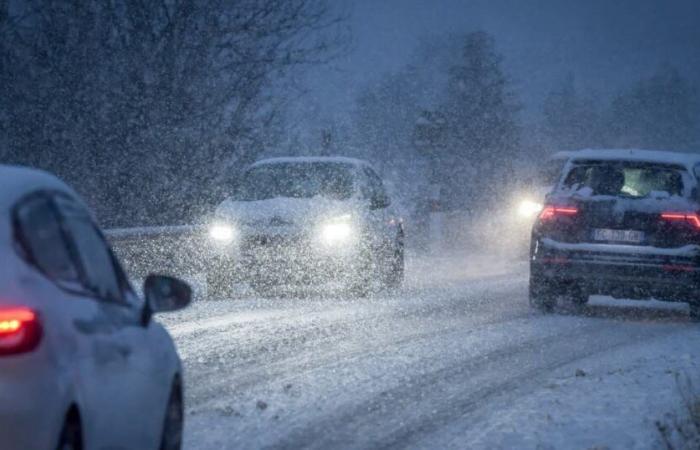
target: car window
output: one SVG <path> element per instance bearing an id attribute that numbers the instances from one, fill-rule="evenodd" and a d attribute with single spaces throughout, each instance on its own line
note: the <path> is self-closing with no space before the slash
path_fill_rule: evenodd
<path id="1" fill-rule="evenodd" d="M 564 179 L 564 188 L 579 190 L 587 187 L 593 195 L 605 195 L 636 198 L 640 198 L 652 195 L 683 195 L 683 179 L 680 170 L 662 165 L 612 162 L 589 164 L 575 164 Z"/>
<path id="2" fill-rule="evenodd" d="M 72 282 L 78 282 L 78 271 L 71 257 L 67 243 L 55 210 L 48 196 L 34 196 L 29 199 L 18 204 L 15 210 L 15 215 L 17 230 L 17 235 L 24 250 L 33 264 L 48 277 L 55 281 Z"/>
<path id="3" fill-rule="evenodd" d="M 102 299 L 119 302 L 124 301 L 120 278 L 111 252 L 107 244 L 97 229 L 91 218 L 83 208 L 67 199 L 59 199 L 57 202 L 66 228 L 74 245 L 84 272 L 84 282 L 89 290 Z"/>
<path id="4" fill-rule="evenodd" d="M 323 163 L 298 163 L 264 164 L 250 169 L 244 176 L 237 190 L 236 199 L 245 201 L 262 200 L 279 197 L 294 198 L 308 198 L 319 196 L 340 200 L 346 199 L 352 196 L 354 184 L 350 168 L 347 164 Z"/>

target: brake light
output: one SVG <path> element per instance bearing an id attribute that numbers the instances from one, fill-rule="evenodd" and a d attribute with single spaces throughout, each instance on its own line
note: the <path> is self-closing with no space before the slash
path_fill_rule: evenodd
<path id="1" fill-rule="evenodd" d="M 574 207 L 566 206 L 560 206 L 546 205 L 542 210 L 539 216 L 539 220 L 548 220 L 560 216 L 572 216 L 578 214 L 578 208 Z"/>
<path id="2" fill-rule="evenodd" d="M 32 309 L 21 307 L 6 308 L 0 307 L 0 356 L 18 354 L 32 351 L 37 347 L 41 339 L 42 333 L 42 329 L 37 315 Z"/>
<path id="3" fill-rule="evenodd" d="M 661 218 L 667 221 L 676 222 L 683 222 L 687 223 L 691 225 L 695 228 L 700 230 L 700 216 L 696 213 L 682 213 L 670 212 L 668 213 L 662 213 Z"/>

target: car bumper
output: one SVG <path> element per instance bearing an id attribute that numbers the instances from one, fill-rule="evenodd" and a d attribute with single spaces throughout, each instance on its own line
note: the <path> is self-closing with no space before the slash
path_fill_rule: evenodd
<path id="1" fill-rule="evenodd" d="M 48 376 L 50 371 L 29 367 L 34 365 L 23 355 L 0 360 L 0 433 L 3 449 L 42 449 L 55 448 L 66 410 L 63 392 L 56 377 Z"/>
<path id="2" fill-rule="evenodd" d="M 340 249 L 336 251 L 321 252 L 310 248 L 305 249 L 290 247 L 276 249 L 272 251 L 265 249 L 254 249 L 242 255 L 238 267 L 243 277 L 250 280 L 263 280 L 280 283 L 301 284 L 309 284 L 317 282 L 342 280 L 356 273 L 360 265 L 358 252 L 348 249 Z"/>
<path id="3" fill-rule="evenodd" d="M 695 298 L 700 287 L 700 260 L 689 252 L 674 252 L 661 249 L 656 253 L 647 250 L 641 253 L 635 253 L 633 248 L 627 250 L 616 245 L 607 251 L 602 245 L 598 248 L 584 245 L 560 245 L 539 241 L 531 255 L 531 272 L 533 276 L 544 278 L 563 285 L 576 284 L 592 294 L 599 294 L 630 298 L 656 298 L 661 300 L 684 301 Z"/>
<path id="4" fill-rule="evenodd" d="M 323 247 L 307 241 L 293 241 L 271 245 L 245 244 L 216 251 L 210 260 L 210 271 L 224 272 L 239 281 L 264 281 L 274 283 L 297 284 L 307 284 L 326 281 L 342 281 L 356 273 L 361 268 L 363 252 L 360 245 L 356 243 L 334 247 Z"/>

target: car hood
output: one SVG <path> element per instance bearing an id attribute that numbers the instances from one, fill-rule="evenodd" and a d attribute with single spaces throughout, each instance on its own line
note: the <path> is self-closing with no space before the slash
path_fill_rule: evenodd
<path id="1" fill-rule="evenodd" d="M 283 197 L 254 201 L 240 201 L 228 199 L 221 203 L 216 211 L 217 219 L 235 223 L 245 228 L 260 229 L 274 228 L 278 229 L 301 228 L 317 223 L 322 220 L 358 211 L 358 203 L 356 199 L 342 201 L 329 199 L 319 196 L 311 198 L 289 198 Z"/>

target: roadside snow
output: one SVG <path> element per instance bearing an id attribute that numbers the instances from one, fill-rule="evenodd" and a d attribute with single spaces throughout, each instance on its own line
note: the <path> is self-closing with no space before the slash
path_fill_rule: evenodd
<path id="1" fill-rule="evenodd" d="M 700 328 L 695 324 L 678 324 L 679 332 L 642 345 L 622 348 L 558 368 L 538 389 L 525 393 L 517 399 L 494 404 L 489 412 L 478 423 L 470 423 L 466 434 L 464 427 L 452 427 L 441 430 L 413 447 L 451 448 L 528 449 L 639 449 L 661 448 L 660 435 L 656 426 L 656 421 L 664 421 L 668 415 L 681 417 L 687 414 L 683 406 L 683 385 L 686 378 L 697 387 L 700 382 Z M 625 302 L 621 305 L 639 304 L 649 308 L 683 309 L 685 305 L 671 305 L 658 302 Z M 602 306 L 621 306 L 620 301 L 607 301 L 601 299 L 593 303 Z"/>
<path id="2" fill-rule="evenodd" d="M 237 448 L 395 448 L 580 449 L 643 449 L 659 447 L 661 439 L 654 422 L 668 420 L 668 414 L 684 415 L 677 377 L 687 376 L 700 387 L 700 327 L 687 321 L 687 305 L 594 298 L 580 313 L 571 314 L 564 305 L 551 315 L 534 314 L 527 306 L 527 264 L 486 255 L 451 255 L 439 257 L 409 257 L 407 286 L 395 295 L 363 299 L 331 295 L 263 299 L 244 294 L 235 299 L 195 303 L 190 309 L 162 318 L 177 342 L 185 368 L 187 416 L 184 447 L 203 450 Z"/>

